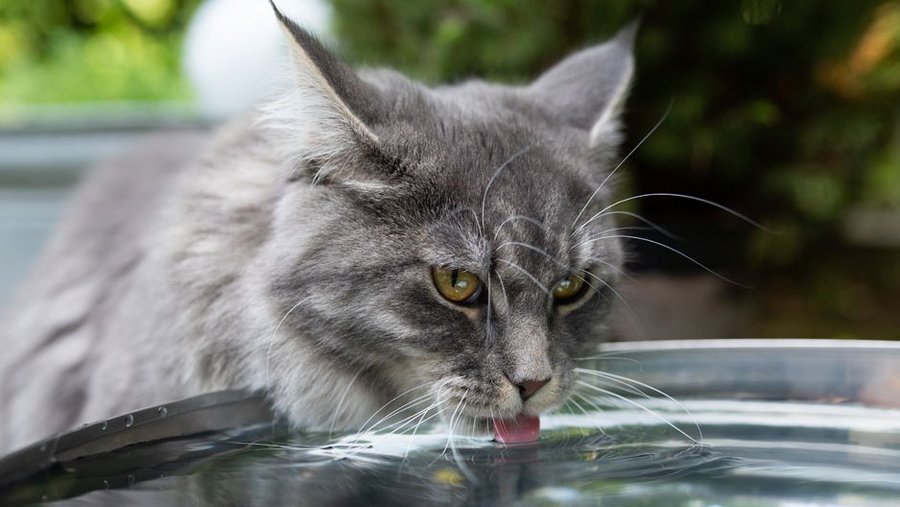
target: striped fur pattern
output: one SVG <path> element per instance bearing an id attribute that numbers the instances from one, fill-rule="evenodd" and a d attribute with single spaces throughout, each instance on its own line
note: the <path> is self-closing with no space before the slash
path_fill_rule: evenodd
<path id="1" fill-rule="evenodd" d="M 609 202 L 608 170 L 620 140 L 618 115 L 632 76 L 631 27 L 607 43 L 577 52 L 528 85 L 506 86 L 474 81 L 430 88 L 389 70 L 353 71 L 290 20 L 281 18 L 295 55 L 296 86 L 279 101 L 225 127 L 211 139 L 191 133 L 160 134 L 96 171 L 85 181 L 35 271 L 6 312 L 0 334 L 0 451 L 7 451 L 53 433 L 130 410 L 222 388 L 265 389 L 279 412 L 303 429 L 359 428 L 388 405 L 424 415 L 430 410 L 459 427 L 484 432 L 492 419 L 537 414 L 560 405 L 572 388 L 573 357 L 601 340 L 623 252 L 606 213 L 585 224 Z M 435 265 L 477 273 L 488 291 L 489 305 L 458 306 L 440 297 L 430 277 Z M 552 306 L 548 292 L 563 276 L 586 271 L 590 295 L 566 309 Z M 552 380 L 524 403 L 514 383 L 538 377 Z"/>

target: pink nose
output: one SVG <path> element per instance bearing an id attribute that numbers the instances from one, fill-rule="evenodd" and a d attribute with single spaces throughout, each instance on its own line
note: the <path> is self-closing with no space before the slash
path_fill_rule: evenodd
<path id="1" fill-rule="evenodd" d="M 530 398 L 545 385 L 550 381 L 550 378 L 540 380 L 529 380 L 517 385 L 519 389 L 520 395 L 523 402 Z"/>

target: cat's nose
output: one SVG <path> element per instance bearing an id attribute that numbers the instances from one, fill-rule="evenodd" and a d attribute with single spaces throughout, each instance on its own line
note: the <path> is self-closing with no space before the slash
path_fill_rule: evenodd
<path id="1" fill-rule="evenodd" d="M 540 389 L 550 381 L 550 377 L 546 379 L 538 380 L 528 380 L 518 384 L 516 384 L 519 390 L 520 396 L 523 402 L 526 401 L 539 391 Z"/>

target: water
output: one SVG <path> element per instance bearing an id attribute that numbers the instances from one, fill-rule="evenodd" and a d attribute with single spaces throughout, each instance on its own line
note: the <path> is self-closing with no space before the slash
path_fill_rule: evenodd
<path id="1" fill-rule="evenodd" d="M 456 437 L 448 442 L 446 431 L 434 426 L 359 435 L 291 434 L 272 424 L 255 424 L 141 444 L 66 460 L 8 489 L 2 505 L 17 505 L 46 498 L 54 505 L 511 505 L 534 506 L 565 505 L 722 507 L 805 506 L 897 506 L 900 499 L 900 349 L 890 344 L 795 342 L 725 342 L 681 343 L 677 347 L 659 344 L 608 347 L 603 357 L 582 363 L 584 369 L 616 375 L 602 380 L 595 375 L 583 375 L 586 383 L 619 395 L 591 398 L 583 391 L 581 408 L 571 404 L 559 413 L 543 417 L 540 441 L 530 444 L 498 445 L 486 437 Z M 155 407 L 135 414 L 133 426 L 117 433 L 119 438 L 189 415 L 181 404 L 173 402 L 162 420 Z M 672 400 L 639 383 L 622 384 L 624 378 L 635 379 L 676 396 Z M 224 407 L 220 400 L 195 413 L 208 418 L 210 407 Z"/>

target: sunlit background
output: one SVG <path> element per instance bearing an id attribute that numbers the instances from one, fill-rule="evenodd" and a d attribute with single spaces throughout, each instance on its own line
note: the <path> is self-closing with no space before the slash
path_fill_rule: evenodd
<path id="1" fill-rule="evenodd" d="M 455 0 L 419 2 L 377 0 L 279 1 L 280 6 L 331 42 L 338 52 L 356 64 L 389 65 L 429 82 L 458 81 L 474 75 L 516 83 L 531 78 L 570 51 L 601 40 L 640 15 L 637 77 L 625 115 L 627 152 L 670 110 L 659 129 L 626 162 L 619 184 L 621 196 L 645 193 L 681 193 L 708 199 L 742 212 L 765 226 L 759 229 L 717 208 L 684 199 L 648 196 L 623 207 L 665 227 L 668 233 L 635 228 L 634 235 L 679 249 L 683 256 L 645 241 L 631 241 L 633 279 L 622 285 L 623 305 L 615 328 L 619 338 L 762 337 L 900 338 L 900 1 L 808 2 L 752 0 L 678 2 L 631 0 Z M 278 85 L 277 30 L 263 0 L 220 0 L 218 8 L 207 5 L 206 29 L 192 28 L 190 49 L 185 47 L 186 33 L 200 0 L 34 0 L 0 2 L 0 302 L 9 299 L 61 212 L 66 195 L 83 170 L 148 131 L 160 128 L 207 128 Z"/>

